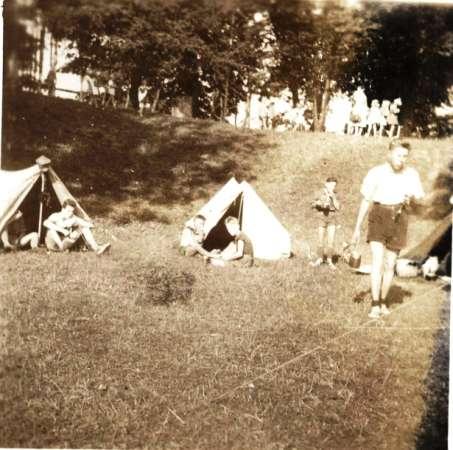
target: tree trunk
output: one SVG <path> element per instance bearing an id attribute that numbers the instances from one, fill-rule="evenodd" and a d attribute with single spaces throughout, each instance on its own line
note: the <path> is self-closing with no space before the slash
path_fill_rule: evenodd
<path id="1" fill-rule="evenodd" d="M 161 89 L 159 88 L 158 87 L 156 94 L 155 94 L 151 109 L 151 112 L 154 113 L 156 111 L 160 96 Z"/>
<path id="2" fill-rule="evenodd" d="M 138 109 L 138 89 L 141 83 L 141 78 L 140 73 L 136 72 L 132 74 L 131 79 L 131 87 L 129 92 L 129 96 L 131 103 L 135 109 Z"/>
<path id="3" fill-rule="evenodd" d="M 324 127 L 327 114 L 328 105 L 330 98 L 330 80 L 326 79 L 324 86 L 324 90 L 322 95 L 321 106 L 320 114 L 319 119 L 319 131 L 325 130 L 324 129 Z"/>
<path id="4" fill-rule="evenodd" d="M 317 96 L 315 93 L 313 100 L 313 123 L 314 131 L 320 131 L 319 123 L 318 100 Z"/>
<path id="5" fill-rule="evenodd" d="M 224 97 L 223 106 L 221 115 L 221 119 L 224 120 L 228 113 L 229 93 L 229 76 L 226 81 Z"/>
<path id="6" fill-rule="evenodd" d="M 244 122 L 243 127 L 246 128 L 250 128 L 250 122 L 251 104 L 251 94 L 249 93 L 247 94 L 246 105 L 246 109 Z"/>

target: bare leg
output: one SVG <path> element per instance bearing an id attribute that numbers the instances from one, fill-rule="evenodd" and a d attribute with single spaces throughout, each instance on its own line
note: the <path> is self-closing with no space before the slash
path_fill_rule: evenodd
<path id="1" fill-rule="evenodd" d="M 386 299 L 394 276 L 395 266 L 398 255 L 398 253 L 391 251 L 387 249 L 385 253 L 384 262 L 384 268 L 382 280 L 381 298 L 384 302 Z"/>
<path id="2" fill-rule="evenodd" d="M 48 239 L 50 240 L 50 244 L 47 246 L 49 250 L 58 251 L 56 250 L 63 251 L 63 242 L 59 235 L 57 231 L 48 229 L 46 239 L 46 244 Z M 53 243 L 54 244 L 58 247 L 58 249 L 54 247 Z M 50 245 L 53 247 L 49 246 Z"/>
<path id="3" fill-rule="evenodd" d="M 20 247 L 25 247 L 29 244 L 31 249 L 34 249 L 38 247 L 39 240 L 38 233 L 34 232 L 32 232 L 22 237 L 19 242 Z"/>
<path id="4" fill-rule="evenodd" d="M 318 248 L 318 257 L 315 262 L 311 262 L 311 265 L 316 266 L 317 266 L 321 265 L 324 259 L 324 243 L 325 227 L 323 226 L 319 226 L 318 229 L 318 237 L 319 241 Z"/>
<path id="5" fill-rule="evenodd" d="M 372 241 L 370 244 L 372 255 L 371 282 L 372 302 L 379 302 L 380 298 L 380 293 L 382 281 L 383 271 L 384 250 L 385 250 L 384 246 L 381 242 Z"/>
<path id="6" fill-rule="evenodd" d="M 80 232 L 86 242 L 91 250 L 96 251 L 99 247 L 99 246 L 96 241 L 90 228 L 86 227 L 82 228 L 81 228 Z"/>
<path id="7" fill-rule="evenodd" d="M 334 224 L 329 224 L 327 227 L 327 248 L 326 250 L 327 262 L 330 267 L 332 268 L 336 267 L 333 264 L 332 259 L 334 250 L 334 246 L 336 229 L 336 225 Z"/>

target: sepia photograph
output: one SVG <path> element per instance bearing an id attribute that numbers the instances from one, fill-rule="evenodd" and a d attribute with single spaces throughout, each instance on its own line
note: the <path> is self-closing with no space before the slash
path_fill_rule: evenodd
<path id="1" fill-rule="evenodd" d="M 453 187 L 453 0 L 2 0 L 0 195 L 0 448 L 203 450 L 442 450 L 449 449 L 450 324 Z"/>

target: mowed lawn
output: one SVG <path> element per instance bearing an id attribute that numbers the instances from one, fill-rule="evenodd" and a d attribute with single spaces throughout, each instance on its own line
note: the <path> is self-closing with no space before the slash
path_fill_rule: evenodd
<path id="1" fill-rule="evenodd" d="M 328 175 L 339 177 L 338 193 L 343 205 L 337 246 L 350 237 L 360 199 L 359 186 L 366 171 L 385 157 L 388 140 L 305 133 L 274 134 L 241 130 L 209 121 L 183 121 L 157 115 L 140 121 L 128 113 L 101 111 L 68 101 L 24 95 L 11 108 L 4 130 L 7 168 L 29 166 L 41 152 L 50 156 L 57 171 L 95 220 L 98 241 L 113 243 L 110 254 L 99 258 L 88 252 L 1 254 L 1 288 L 0 447 L 203 449 L 384 449 L 445 448 L 447 436 L 449 301 L 441 282 L 397 279 L 391 294 L 392 314 L 381 321 L 368 321 L 368 278 L 353 273 L 340 261 L 336 273 L 324 267 L 314 269 L 308 264 L 307 251 L 316 248 L 316 221 L 309 204 Z M 178 240 L 183 223 L 233 175 L 250 183 L 292 235 L 294 257 L 283 262 L 260 262 L 252 269 L 206 267 L 200 259 L 187 259 L 178 254 Z M 446 181 L 453 140 L 412 140 L 412 164 L 419 169 L 427 192 Z M 411 229 L 411 242 L 417 242 L 432 224 L 415 216 Z M 364 260 L 369 256 L 363 243 Z"/>

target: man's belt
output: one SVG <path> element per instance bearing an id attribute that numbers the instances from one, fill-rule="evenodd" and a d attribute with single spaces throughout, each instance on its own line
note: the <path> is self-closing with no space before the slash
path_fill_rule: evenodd
<path id="1" fill-rule="evenodd" d="M 389 205 L 383 204 L 379 202 L 373 202 L 373 204 L 377 205 L 384 208 L 391 210 L 393 220 L 398 221 L 399 218 L 403 211 L 405 207 L 405 203 L 400 203 L 393 205 Z"/>
<path id="2" fill-rule="evenodd" d="M 402 203 L 400 203 L 391 205 L 385 204 L 378 202 L 374 201 L 373 204 L 374 204 L 387 208 L 396 209 L 401 208 L 405 205 Z"/>

